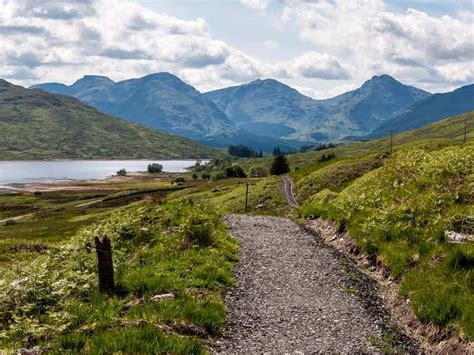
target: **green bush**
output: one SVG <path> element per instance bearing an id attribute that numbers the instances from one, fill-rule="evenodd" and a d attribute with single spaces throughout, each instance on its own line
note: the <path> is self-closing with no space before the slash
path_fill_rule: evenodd
<path id="1" fill-rule="evenodd" d="M 153 173 L 153 174 L 157 173 L 161 173 L 163 169 L 163 166 L 160 164 L 156 163 L 153 163 L 148 165 L 147 170 L 149 173 Z"/>
<path id="2" fill-rule="evenodd" d="M 213 181 L 217 181 L 223 179 L 225 179 L 227 177 L 225 173 L 221 171 L 220 171 L 213 173 L 210 177 L 210 179 Z"/>
<path id="3" fill-rule="evenodd" d="M 126 169 L 121 169 L 117 171 L 116 175 L 119 176 L 126 176 L 127 174 L 127 173 Z"/>
<path id="4" fill-rule="evenodd" d="M 265 168 L 261 166 L 254 166 L 249 169 L 249 174 L 248 172 L 249 177 L 254 178 L 258 178 L 267 177 L 269 174 L 268 170 Z"/>

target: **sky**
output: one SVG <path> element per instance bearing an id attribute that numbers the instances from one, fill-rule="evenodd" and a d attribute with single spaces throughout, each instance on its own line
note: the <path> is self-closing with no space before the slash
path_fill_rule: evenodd
<path id="1" fill-rule="evenodd" d="M 244 83 L 260 78 L 275 78 L 314 98 L 328 98 L 355 88 L 375 75 L 388 74 L 402 82 L 433 92 L 445 92 L 474 82 L 474 6 L 472 0 L 450 0 L 440 1 L 418 0 L 154 0 L 0 0 L 0 78 L 25 86 L 52 81 L 70 84 L 85 75 L 103 75 L 117 81 L 163 71 L 171 72 L 203 92 Z"/>

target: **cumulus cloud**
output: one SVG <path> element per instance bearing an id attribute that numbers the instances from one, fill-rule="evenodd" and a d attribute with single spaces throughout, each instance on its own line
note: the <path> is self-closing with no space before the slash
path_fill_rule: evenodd
<path id="1" fill-rule="evenodd" d="M 261 11 L 265 10 L 268 6 L 269 4 L 269 0 L 241 0 L 241 3 L 247 7 L 251 9 Z"/>
<path id="2" fill-rule="evenodd" d="M 415 73 L 416 82 L 425 86 L 436 86 L 437 82 L 442 81 L 457 85 L 474 81 L 474 47 L 473 12 L 463 11 L 454 16 L 434 16 L 410 8 L 404 13 L 389 12 L 382 0 L 364 0 L 356 1 L 334 0 L 302 1 L 288 0 L 281 16 L 283 23 L 297 24 L 300 38 L 312 44 L 321 51 L 349 63 L 346 70 L 355 78 L 367 78 L 374 74 L 388 73 L 400 79 L 413 81 Z"/>
<path id="3" fill-rule="evenodd" d="M 24 85 L 47 81 L 57 81 L 70 83 L 85 74 L 100 74 L 119 80 L 146 75 L 154 72 L 168 71 L 178 75 L 202 91 L 238 84 L 262 77 L 274 77 L 283 81 L 304 82 L 303 90 L 313 97 L 331 96 L 342 88 L 353 87 L 375 74 L 387 73 L 405 82 L 435 91 L 468 83 L 474 81 L 474 49 L 473 12 L 466 10 L 450 16 L 433 16 L 413 9 L 400 14 L 388 11 L 382 0 L 280 0 L 277 6 L 270 6 L 270 0 L 241 0 L 244 5 L 259 12 L 272 11 L 283 31 L 287 25 L 294 34 L 294 25 L 306 48 L 301 53 L 274 62 L 253 56 L 212 37 L 209 24 L 202 18 L 186 20 L 148 9 L 133 0 L 0 0 L 0 76 Z M 279 58 L 285 53 L 285 41 L 278 43 L 279 36 L 264 43 L 267 48 L 278 49 Z M 308 88 L 309 83 L 321 81 L 326 81 L 325 90 Z"/>
<path id="4" fill-rule="evenodd" d="M 290 61 L 285 65 L 293 76 L 299 76 L 307 78 L 315 78 L 332 80 L 347 79 L 350 77 L 349 73 L 339 62 L 336 57 L 324 53 L 320 53 L 313 51 L 309 52 L 306 52 Z"/>
<path id="5" fill-rule="evenodd" d="M 111 76 L 117 80 L 143 75 L 158 71 L 169 71 L 177 73 L 186 68 L 214 72 L 216 77 L 224 81 L 230 78 L 257 78 L 260 74 L 252 59 L 224 42 L 213 39 L 209 33 L 209 27 L 204 19 L 184 20 L 165 14 L 156 13 L 132 1 L 94 0 L 53 0 L 48 2 L 37 0 L 7 0 L 0 3 L 0 73 L 5 77 L 16 78 L 26 85 L 40 81 L 53 80 L 70 82 L 87 73 L 101 74 Z"/>

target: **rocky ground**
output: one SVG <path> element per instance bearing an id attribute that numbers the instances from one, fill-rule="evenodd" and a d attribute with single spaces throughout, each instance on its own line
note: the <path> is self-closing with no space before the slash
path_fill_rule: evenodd
<path id="1" fill-rule="evenodd" d="M 228 216 L 227 220 L 230 230 L 241 243 L 241 258 L 236 269 L 237 286 L 229 292 L 227 300 L 229 315 L 225 333 L 212 351 L 223 353 L 375 353 L 393 350 L 405 353 L 418 353 L 419 349 L 415 341 L 401 333 L 393 326 L 388 312 L 379 298 L 374 281 L 361 272 L 347 259 L 333 249 L 325 245 L 318 237 L 287 219 L 274 217 Z"/>

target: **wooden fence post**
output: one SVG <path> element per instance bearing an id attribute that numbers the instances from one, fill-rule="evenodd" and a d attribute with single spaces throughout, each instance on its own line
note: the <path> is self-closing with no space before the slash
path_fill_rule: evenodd
<path id="1" fill-rule="evenodd" d="M 95 240 L 95 244 L 97 256 L 98 264 L 99 284 L 99 288 L 100 292 L 109 295 L 115 294 L 114 273 L 112 255 L 112 251 L 111 244 L 109 238 L 106 236 L 104 236 L 101 241 L 96 235 Z"/>

